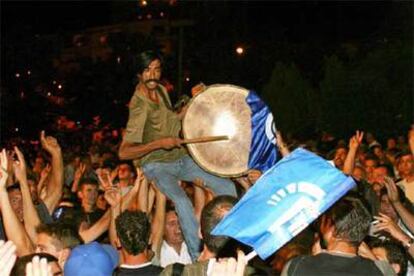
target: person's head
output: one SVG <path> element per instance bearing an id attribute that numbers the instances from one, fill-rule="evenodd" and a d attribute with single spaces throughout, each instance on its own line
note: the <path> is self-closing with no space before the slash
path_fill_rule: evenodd
<path id="1" fill-rule="evenodd" d="M 128 181 L 134 178 L 135 174 L 134 172 L 135 170 L 133 166 L 130 162 L 124 161 L 123 161 L 119 163 L 118 168 L 118 176 L 119 180 L 124 181 Z"/>
<path id="2" fill-rule="evenodd" d="M 183 237 L 180 225 L 177 214 L 176 214 L 175 210 L 170 210 L 166 212 L 165 220 L 164 235 L 164 239 L 168 244 L 173 245 L 181 245 L 183 241 Z"/>
<path id="3" fill-rule="evenodd" d="M 35 159 L 33 165 L 32 171 L 38 174 L 40 174 L 44 167 L 45 167 L 46 163 L 46 161 L 44 157 L 40 155 L 38 155 Z"/>
<path id="4" fill-rule="evenodd" d="M 119 255 L 117 251 L 112 246 L 105 244 L 100 244 L 96 241 L 75 247 L 72 251 L 64 266 L 64 275 L 67 276 L 90 275 L 97 276 L 107 276 L 112 275 L 114 269 L 118 266 L 119 260 Z"/>
<path id="5" fill-rule="evenodd" d="M 37 204 L 39 199 L 38 197 L 37 186 L 37 179 L 33 176 L 28 175 L 27 178 L 27 183 L 29 187 L 32 200 L 35 204 Z"/>
<path id="6" fill-rule="evenodd" d="M 54 223 L 50 224 L 43 224 L 39 225 L 36 229 L 37 236 L 36 247 L 36 253 L 47 253 L 55 257 L 59 260 L 59 264 L 60 264 L 62 268 L 64 263 L 69 256 L 71 249 L 72 249 L 82 243 L 82 241 L 76 229 L 72 225 L 61 223 Z"/>
<path id="7" fill-rule="evenodd" d="M 348 152 L 347 148 L 344 146 L 340 146 L 336 148 L 335 153 L 334 159 L 334 163 L 337 168 L 342 169 Z"/>
<path id="8" fill-rule="evenodd" d="M 390 200 L 389 199 L 387 192 L 385 188 L 382 188 L 379 193 L 380 203 L 380 207 L 379 212 L 380 212 L 386 215 L 391 218 L 394 222 L 397 222 L 399 217 Z"/>
<path id="9" fill-rule="evenodd" d="M 132 211 L 126 210 L 119 215 L 115 220 L 116 230 L 118 237 L 119 242 L 123 252 L 135 256 L 144 253 L 147 247 L 149 240 L 150 229 L 150 225 L 146 214 L 140 211 Z"/>
<path id="10" fill-rule="evenodd" d="M 364 167 L 367 174 L 368 181 L 372 181 L 374 169 L 378 166 L 378 160 L 375 156 L 371 155 L 369 156 L 367 156 L 364 161 Z"/>
<path id="11" fill-rule="evenodd" d="M 359 165 L 355 166 L 353 171 L 352 176 L 358 181 L 360 181 L 366 179 L 366 174 L 365 169 L 361 166 L 357 166 Z"/>
<path id="12" fill-rule="evenodd" d="M 84 205 L 95 206 L 98 196 L 98 192 L 99 186 L 98 181 L 92 178 L 83 178 L 82 180 L 81 178 L 78 188 L 78 198 L 81 200 L 81 204 Z"/>
<path id="13" fill-rule="evenodd" d="M 200 223 L 201 234 L 205 245 L 210 252 L 214 254 L 218 254 L 219 252 L 225 245 L 229 239 L 228 237 L 224 236 L 215 236 L 210 234 L 215 227 L 232 208 L 236 204 L 237 200 L 235 197 L 229 196 L 217 196 L 204 207 L 202 211 Z"/>
<path id="14" fill-rule="evenodd" d="M 58 259 L 52 255 L 51 254 L 43 253 L 35 253 L 27 255 L 18 258 L 12 270 L 10 275 L 13 276 L 18 276 L 25 275 L 26 265 L 31 262 L 32 262 L 32 260 L 35 256 L 39 257 L 39 259 L 45 258 L 47 261 L 48 265 L 50 265 L 52 270 L 52 275 L 63 275 L 61 267 L 59 266 Z"/>
<path id="15" fill-rule="evenodd" d="M 104 196 L 104 191 L 101 191 L 101 189 L 98 193 L 98 199 L 97 197 L 96 207 L 101 210 L 107 210 L 108 206 L 108 202 L 106 200 Z"/>
<path id="16" fill-rule="evenodd" d="M 385 154 L 383 150 L 381 145 L 374 145 L 371 149 L 372 153 L 379 159 L 383 159 L 385 156 Z"/>
<path id="17" fill-rule="evenodd" d="M 387 159 L 388 159 L 393 166 L 396 166 L 396 160 L 398 155 L 399 157 L 400 151 L 396 148 L 391 148 L 393 149 L 388 149 L 385 154 Z"/>
<path id="18" fill-rule="evenodd" d="M 404 146 L 406 145 L 406 139 L 405 135 L 399 135 L 397 138 L 398 147 L 401 149 L 405 147 Z"/>
<path id="19" fill-rule="evenodd" d="M 325 242 L 329 245 L 339 241 L 344 242 L 351 247 L 357 248 L 368 233 L 370 225 L 371 217 L 369 211 L 365 208 L 360 200 L 356 198 L 346 197 L 334 204 L 321 218 L 320 231 Z"/>
<path id="20" fill-rule="evenodd" d="M 380 165 L 373 169 L 373 179 L 375 183 L 378 183 L 382 185 L 383 182 L 385 177 L 392 177 L 393 175 L 390 168 L 388 166 L 384 165 Z"/>
<path id="21" fill-rule="evenodd" d="M 387 141 L 387 150 L 395 149 L 397 146 L 397 142 L 395 138 L 388 138 Z"/>
<path id="22" fill-rule="evenodd" d="M 139 81 L 145 85 L 148 90 L 154 90 L 157 86 L 161 77 L 162 67 L 162 58 L 160 54 L 154 51 L 149 50 L 141 53 L 136 57 L 136 64 L 138 75 Z"/>
<path id="23" fill-rule="evenodd" d="M 19 220 L 19 221 L 23 222 L 23 203 L 22 196 L 20 188 L 20 185 L 16 183 L 8 187 L 7 186 L 7 190 L 11 206 Z"/>
<path id="24" fill-rule="evenodd" d="M 398 243 L 392 240 L 386 240 L 384 241 L 379 239 L 375 239 L 368 244 L 376 258 L 382 261 L 387 261 L 391 266 L 397 275 L 406 275 L 407 269 L 408 260 L 404 250 Z"/>
<path id="25" fill-rule="evenodd" d="M 375 137 L 374 136 L 371 132 L 367 132 L 366 135 L 366 140 L 368 144 L 370 144 L 375 141 Z"/>
<path id="26" fill-rule="evenodd" d="M 408 151 L 405 151 L 401 153 L 397 159 L 397 169 L 401 177 L 406 178 L 412 176 L 414 173 L 414 161 L 413 154 Z"/>

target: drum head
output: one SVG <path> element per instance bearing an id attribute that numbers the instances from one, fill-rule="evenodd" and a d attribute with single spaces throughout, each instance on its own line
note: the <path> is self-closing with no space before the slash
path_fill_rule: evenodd
<path id="1" fill-rule="evenodd" d="M 203 92 L 194 97 L 190 103 L 183 121 L 183 134 L 185 139 L 196 138 L 210 136 L 218 136 L 225 135 L 229 136 L 229 140 L 200 143 L 191 144 L 187 144 L 190 153 L 195 161 L 205 170 L 216 175 L 228 177 L 235 177 L 246 173 L 248 169 L 248 162 L 251 143 L 251 112 L 246 100 L 248 94 L 248 90 L 241 87 L 230 85 L 221 85 L 217 84 L 210 86 Z"/>

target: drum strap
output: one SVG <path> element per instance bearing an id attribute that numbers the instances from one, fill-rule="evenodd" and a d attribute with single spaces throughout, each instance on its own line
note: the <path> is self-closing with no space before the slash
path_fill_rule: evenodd
<path id="1" fill-rule="evenodd" d="M 171 104 L 167 98 L 167 97 L 164 92 L 160 86 L 157 86 L 157 90 L 162 99 L 165 104 L 167 108 L 168 109 L 172 111 L 173 111 Z"/>

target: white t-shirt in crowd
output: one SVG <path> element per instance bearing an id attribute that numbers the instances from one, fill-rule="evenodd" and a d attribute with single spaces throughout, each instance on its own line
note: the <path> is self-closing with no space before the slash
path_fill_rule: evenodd
<path id="1" fill-rule="evenodd" d="M 168 244 L 164 239 L 163 241 L 160 252 L 160 266 L 162 267 L 166 267 L 167 265 L 175 263 L 190 264 L 192 263 L 191 258 L 188 252 L 188 249 L 185 242 L 182 243 L 180 254 L 177 254 L 177 253 L 174 248 L 169 245 Z"/>

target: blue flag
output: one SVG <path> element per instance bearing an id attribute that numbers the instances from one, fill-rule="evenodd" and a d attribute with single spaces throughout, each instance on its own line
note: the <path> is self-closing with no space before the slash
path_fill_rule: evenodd
<path id="1" fill-rule="evenodd" d="M 306 150 L 299 148 L 281 160 L 264 174 L 216 227 L 212 232 L 213 235 L 224 235 L 232 237 L 254 248 L 257 254 L 263 259 L 267 258 L 305 228 L 339 199 L 348 191 L 356 185 L 353 179 L 345 175 L 322 158 Z"/>
<path id="2" fill-rule="evenodd" d="M 255 92 L 250 91 L 246 99 L 246 101 L 252 112 L 251 119 L 252 137 L 248 165 L 249 169 L 257 169 L 262 172 L 266 172 L 270 168 L 276 163 L 277 154 L 276 145 L 276 130 L 272 114 L 266 104 L 259 98 Z"/>

